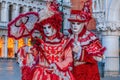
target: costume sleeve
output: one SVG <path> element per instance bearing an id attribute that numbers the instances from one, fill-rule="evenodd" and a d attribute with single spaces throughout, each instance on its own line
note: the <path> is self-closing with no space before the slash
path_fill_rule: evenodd
<path id="1" fill-rule="evenodd" d="M 32 66 L 32 65 L 34 61 L 33 59 L 35 58 L 31 55 L 33 54 L 30 54 L 27 52 L 26 51 L 30 50 L 25 48 L 27 47 L 24 46 L 22 47 L 17 51 L 18 57 L 18 62 L 20 67 L 28 65 L 26 66 Z"/>
<path id="2" fill-rule="evenodd" d="M 72 56 L 72 52 L 71 47 L 70 47 L 66 49 L 63 54 L 64 54 L 64 60 L 62 62 L 58 62 L 56 63 L 57 67 L 61 70 L 68 70 L 68 69 L 71 65 L 73 60 Z"/>
<path id="3" fill-rule="evenodd" d="M 99 56 L 100 58 L 103 54 L 105 50 L 105 47 L 103 47 L 99 40 L 96 40 L 92 42 L 92 43 L 87 46 L 86 50 L 88 53 L 89 54 L 95 56 Z"/>
<path id="4" fill-rule="evenodd" d="M 105 49 L 105 47 L 103 47 L 99 40 L 96 40 L 91 43 L 86 47 L 87 57 L 88 60 L 86 61 L 93 62 L 94 60 L 98 61 L 102 59 Z"/>

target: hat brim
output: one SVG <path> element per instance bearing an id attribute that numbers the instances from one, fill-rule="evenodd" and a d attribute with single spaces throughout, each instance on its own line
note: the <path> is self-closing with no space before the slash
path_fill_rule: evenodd
<path id="1" fill-rule="evenodd" d="M 79 22 L 82 23 L 87 22 L 91 19 L 85 20 L 80 20 L 72 19 L 68 19 L 68 21 L 73 22 Z"/>

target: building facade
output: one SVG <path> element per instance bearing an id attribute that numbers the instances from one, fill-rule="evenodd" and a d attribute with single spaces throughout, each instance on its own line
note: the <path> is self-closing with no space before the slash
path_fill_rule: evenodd
<path id="1" fill-rule="evenodd" d="M 8 22 L 15 18 L 17 16 L 21 13 L 30 12 L 28 11 L 33 11 L 37 12 L 41 9 L 39 8 L 42 8 L 44 4 L 36 1 L 28 0 L 0 0 L 0 57 L 5 58 L 13 58 L 16 56 L 14 55 L 17 51 L 17 49 L 25 44 L 30 44 L 29 42 L 29 38 L 24 38 L 17 41 L 11 38 L 8 38 L 7 35 L 8 34 L 7 27 Z M 42 7 L 39 7 L 40 6 Z"/>
<path id="2" fill-rule="evenodd" d="M 38 12 L 43 8 L 44 8 L 45 4 L 46 1 L 42 0 L 41 1 L 37 0 L 0 0 L 0 58 L 14 58 L 15 56 L 16 51 L 17 53 L 18 48 L 19 48 L 25 44 L 30 45 L 30 41 L 29 37 L 20 39 L 21 40 L 14 40 L 13 38 L 9 38 L 7 37 L 8 33 L 7 28 L 7 24 L 13 19 L 19 15 L 19 14 L 29 12 L 31 11 Z M 65 15 L 62 17 L 65 18 L 63 22 L 63 26 L 67 26 L 66 25 L 68 26 L 68 23 L 67 18 L 69 17 L 70 7 L 70 1 L 68 0 L 67 2 L 67 0 L 63 3 L 62 1 L 64 0 L 58 0 L 58 1 L 60 4 L 60 10 L 64 12 Z M 65 27 L 61 30 L 65 33 L 66 31 L 69 27 Z M 35 33 L 36 36 L 39 36 L 39 32 L 38 34 L 36 33 Z"/>
<path id="3" fill-rule="evenodd" d="M 119 16 L 120 12 L 120 0 L 117 1 L 117 2 L 114 0 L 93 0 L 93 16 L 96 18 L 97 24 L 96 28 L 97 32 L 101 33 L 99 34 L 103 45 L 104 46 L 106 47 L 105 56 L 104 63 L 105 61 L 105 67 L 104 69 L 106 73 L 107 74 L 111 75 L 109 74 L 119 75 L 120 73 L 120 14 Z"/>

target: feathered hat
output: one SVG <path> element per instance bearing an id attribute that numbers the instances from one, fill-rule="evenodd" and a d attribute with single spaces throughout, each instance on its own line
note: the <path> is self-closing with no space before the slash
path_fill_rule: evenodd
<path id="1" fill-rule="evenodd" d="M 72 2 L 71 16 L 70 17 L 68 20 L 68 21 L 73 22 L 73 21 L 76 22 L 74 21 L 81 22 L 87 22 L 86 28 L 89 30 L 95 30 L 96 28 L 96 21 L 94 17 L 92 15 L 92 0 L 75 0 L 77 1 L 71 0 Z"/>
<path id="2" fill-rule="evenodd" d="M 59 10 L 59 6 L 56 1 L 57 0 L 47 0 L 46 7 L 42 9 L 39 13 L 39 21 L 35 24 L 37 25 L 35 25 L 40 32 L 43 37 L 44 35 L 42 27 L 43 29 L 43 25 L 48 24 L 52 25 L 51 26 L 57 30 L 57 32 L 59 32 L 61 28 L 62 24 L 62 15 L 60 11 Z"/>
<path id="3" fill-rule="evenodd" d="M 85 3 L 84 4 L 81 10 L 77 9 L 78 10 L 73 9 L 75 10 L 71 10 L 71 14 L 69 19 L 67 19 L 71 22 L 82 22 L 80 23 L 84 22 L 88 22 L 91 18 L 91 10 L 90 12 L 91 1 L 89 0 L 86 1 L 79 4 Z"/>

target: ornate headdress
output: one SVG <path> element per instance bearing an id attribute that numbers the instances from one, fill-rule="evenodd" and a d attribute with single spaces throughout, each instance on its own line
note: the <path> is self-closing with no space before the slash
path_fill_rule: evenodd
<path id="1" fill-rule="evenodd" d="M 91 10 L 90 12 L 91 1 L 90 0 L 86 0 L 88 1 L 84 2 L 84 5 L 81 10 L 71 10 L 71 15 L 69 19 L 68 20 L 72 22 L 88 22 L 91 18 Z"/>
<path id="2" fill-rule="evenodd" d="M 43 25 L 48 24 L 49 24 L 54 28 L 58 31 L 56 32 L 59 32 L 61 28 L 62 22 L 62 15 L 60 11 L 59 10 L 59 6 L 56 1 L 57 0 L 49 0 L 48 2 L 47 0 L 46 7 L 39 12 L 39 18 L 40 18 L 37 24 L 35 25 L 38 29 L 43 37 L 44 37 L 43 29 Z"/>

